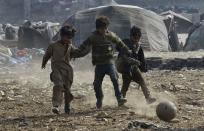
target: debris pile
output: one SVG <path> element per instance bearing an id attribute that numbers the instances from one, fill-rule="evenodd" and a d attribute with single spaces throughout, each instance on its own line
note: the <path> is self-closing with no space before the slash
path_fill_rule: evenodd
<path id="1" fill-rule="evenodd" d="M 180 70 L 184 68 L 191 69 L 203 69 L 204 67 L 204 57 L 196 58 L 180 58 L 168 59 L 164 59 L 160 57 L 151 57 L 147 58 L 147 63 L 148 67 L 150 70 L 156 68 L 160 70 Z"/>
<path id="2" fill-rule="evenodd" d="M 141 121 L 135 120 L 137 121 L 133 121 L 128 123 L 128 127 L 123 130 L 124 131 L 132 131 L 144 129 L 144 130 L 159 131 L 183 131 L 181 130 L 186 131 L 191 131 L 193 130 L 198 131 L 202 131 L 204 128 L 204 126 L 193 128 L 185 129 L 179 128 L 163 127 L 160 126 L 152 123 Z"/>
<path id="3" fill-rule="evenodd" d="M 45 53 L 44 49 L 39 49 L 33 48 L 31 49 L 25 48 L 21 50 L 17 49 L 16 47 L 14 48 L 7 48 L 3 46 L 0 45 L 0 66 L 1 68 L 6 66 L 10 66 L 12 65 L 25 63 L 32 60 L 33 58 L 38 57 L 42 57 Z"/>

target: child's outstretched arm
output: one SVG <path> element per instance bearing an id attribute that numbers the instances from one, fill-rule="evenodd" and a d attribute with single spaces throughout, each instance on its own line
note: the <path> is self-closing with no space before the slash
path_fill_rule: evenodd
<path id="1" fill-rule="evenodd" d="M 88 39 L 86 40 L 85 40 L 79 48 L 77 48 L 72 45 L 71 54 L 71 58 L 77 58 L 82 57 L 88 54 L 91 50 L 91 43 L 89 39 Z"/>
<path id="2" fill-rule="evenodd" d="M 51 58 L 52 54 L 52 46 L 50 45 L 47 49 L 45 55 L 43 57 L 41 68 L 44 69 L 45 69 L 47 63 L 50 58 Z"/>

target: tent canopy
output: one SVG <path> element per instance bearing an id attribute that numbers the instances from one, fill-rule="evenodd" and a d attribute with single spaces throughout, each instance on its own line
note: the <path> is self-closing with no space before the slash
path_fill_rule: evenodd
<path id="1" fill-rule="evenodd" d="M 204 24 L 200 24 L 199 26 L 195 26 L 194 30 L 193 28 L 192 30 L 189 34 L 188 39 L 187 37 L 186 43 L 184 47 L 184 50 L 187 51 L 194 51 L 204 49 L 204 36 L 203 38 L 204 34 Z"/>
<path id="2" fill-rule="evenodd" d="M 99 16 L 104 15 L 110 18 L 110 24 L 109 29 L 114 32 L 123 39 L 125 38 L 129 38 L 129 31 L 133 25 L 135 25 L 142 29 L 142 34 L 141 43 L 145 50 L 152 51 L 170 51 L 169 46 L 167 33 L 166 28 L 162 19 L 162 17 L 153 12 L 136 6 L 122 5 L 111 5 L 107 6 L 102 6 L 94 8 L 92 8 L 82 11 L 80 11 L 68 18 L 64 24 L 69 24 L 74 25 L 77 29 L 77 33 L 75 39 L 75 43 L 76 45 L 80 45 L 95 29 L 95 19 Z"/>
<path id="3" fill-rule="evenodd" d="M 160 15 L 164 17 L 164 19 L 166 22 L 171 21 L 172 21 L 172 18 L 176 24 L 176 28 L 178 33 L 187 33 L 189 29 L 193 24 L 192 21 L 185 17 L 172 11 L 167 11 L 160 14 Z"/>
<path id="4" fill-rule="evenodd" d="M 200 15 L 200 20 L 203 21 L 204 19 L 204 13 Z"/>

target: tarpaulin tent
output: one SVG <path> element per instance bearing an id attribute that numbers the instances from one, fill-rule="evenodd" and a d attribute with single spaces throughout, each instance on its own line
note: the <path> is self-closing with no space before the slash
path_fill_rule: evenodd
<path id="1" fill-rule="evenodd" d="M 177 51 L 181 50 L 180 47 L 178 36 L 177 31 L 176 25 L 174 17 L 170 16 L 168 17 L 164 17 L 164 19 L 163 19 L 167 29 L 169 41 L 169 44 L 172 50 L 173 51 Z"/>
<path id="2" fill-rule="evenodd" d="M 200 20 L 203 21 L 204 19 L 204 14 L 203 12 L 200 16 Z"/>
<path id="3" fill-rule="evenodd" d="M 104 15 L 110 18 L 110 24 L 109 29 L 114 32 L 122 38 L 128 38 L 129 36 L 129 32 L 130 28 L 134 25 L 138 26 L 142 31 L 142 36 L 141 43 L 145 50 L 152 51 L 170 51 L 169 43 L 168 40 L 167 31 L 161 16 L 160 16 L 153 12 L 136 6 L 122 5 L 110 5 L 108 6 L 102 6 L 81 11 L 78 12 L 68 18 L 64 24 L 69 24 L 74 25 L 77 29 L 78 31 L 76 35 L 75 40 L 76 45 L 78 45 L 82 43 L 91 33 L 91 32 L 95 30 L 95 20 L 98 16 L 103 15 Z"/>
<path id="4" fill-rule="evenodd" d="M 192 21 L 185 17 L 172 11 L 167 11 L 160 14 L 160 15 L 164 17 L 166 18 L 164 18 L 166 22 L 170 22 L 173 18 L 176 24 L 176 29 L 178 33 L 187 33 L 189 29 L 193 24 Z"/>
<path id="5" fill-rule="evenodd" d="M 200 25 L 195 26 L 195 28 L 193 28 L 189 34 L 188 39 L 187 37 L 186 43 L 184 47 L 184 51 L 195 51 L 197 50 L 204 49 L 204 24 L 200 24 Z"/>

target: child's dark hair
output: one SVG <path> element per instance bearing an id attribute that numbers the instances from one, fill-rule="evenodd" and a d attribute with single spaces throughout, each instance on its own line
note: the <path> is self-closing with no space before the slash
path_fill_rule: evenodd
<path id="1" fill-rule="evenodd" d="M 96 25 L 96 29 L 101 28 L 108 27 L 108 26 L 110 22 L 109 23 L 109 18 L 105 16 L 101 16 L 97 18 L 95 23 Z"/>
<path id="2" fill-rule="evenodd" d="M 67 36 L 71 38 L 72 38 L 76 35 L 75 34 L 76 31 L 74 27 L 67 25 L 65 26 L 63 26 L 60 30 L 60 36 Z"/>
<path id="3" fill-rule="evenodd" d="M 141 29 L 135 26 L 133 26 L 130 31 L 130 36 L 136 36 L 141 37 L 142 33 L 141 35 Z"/>

